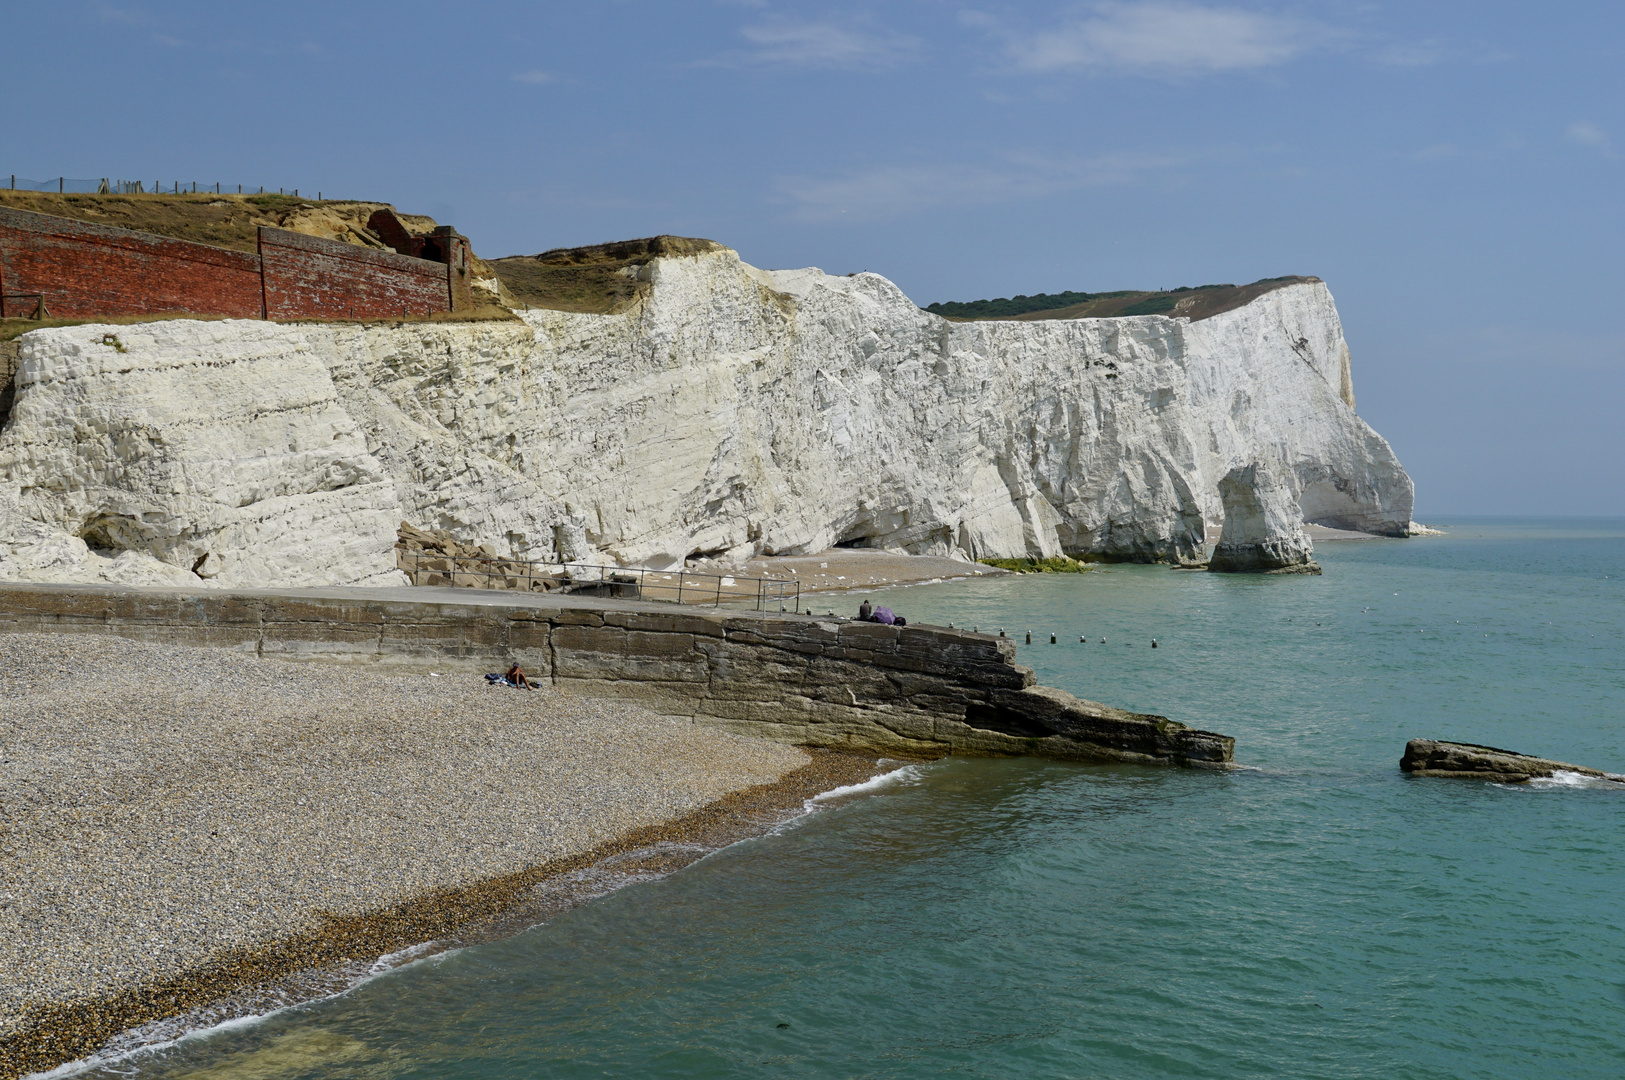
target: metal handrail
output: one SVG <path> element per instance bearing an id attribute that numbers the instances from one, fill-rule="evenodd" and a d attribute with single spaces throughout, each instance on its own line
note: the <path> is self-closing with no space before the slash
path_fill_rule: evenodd
<path id="1" fill-rule="evenodd" d="M 800 611 L 800 580 L 699 573 L 682 568 L 672 571 L 561 561 L 542 561 L 480 556 L 451 556 L 396 547 L 397 567 L 408 574 L 414 585 L 435 585 L 621 597 L 720 606 L 723 601 L 753 603 L 756 610 Z"/>

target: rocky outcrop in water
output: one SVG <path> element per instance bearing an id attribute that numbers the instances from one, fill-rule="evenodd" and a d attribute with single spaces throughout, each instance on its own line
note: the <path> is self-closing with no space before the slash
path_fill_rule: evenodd
<path id="1" fill-rule="evenodd" d="M 522 323 L 351 325 L 181 321 L 39 330 L 21 339 L 15 406 L 0 438 L 0 578 L 262 585 L 400 582 L 392 549 L 400 520 L 515 557 L 671 567 L 694 555 L 797 554 L 845 544 L 970 559 L 993 556 L 1196 561 L 1223 508 L 1218 481 L 1238 465 L 1263 462 L 1310 521 L 1396 536 L 1409 531 L 1413 486 L 1385 441 L 1353 413 L 1347 348 L 1331 296 L 1322 282 L 1293 283 L 1203 322 L 1161 316 L 1065 321 L 953 323 L 922 311 L 882 276 L 760 271 L 720 248 L 631 267 L 647 287 L 623 314 L 522 311 Z"/>
<path id="2" fill-rule="evenodd" d="M 1264 466 L 1256 462 L 1230 470 L 1218 483 L 1226 513 L 1221 538 L 1212 554 L 1208 569 L 1219 572 L 1290 573 L 1321 574 L 1321 567 L 1312 559 L 1313 544 L 1303 531 L 1303 516 L 1289 487 Z"/>
<path id="3" fill-rule="evenodd" d="M 1421 739 L 1408 741 L 1400 766 L 1402 770 L 1413 775 L 1484 779 L 1508 783 L 1524 782 L 1535 778 L 1550 777 L 1559 772 L 1623 783 L 1625 779 L 1591 768 L 1479 745 Z"/>

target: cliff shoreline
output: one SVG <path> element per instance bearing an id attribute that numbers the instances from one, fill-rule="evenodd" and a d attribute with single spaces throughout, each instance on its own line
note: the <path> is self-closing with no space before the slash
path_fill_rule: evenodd
<path id="1" fill-rule="evenodd" d="M 538 883 L 639 846 L 706 844 L 704 821 L 761 829 L 763 809 L 874 775 L 876 758 L 1009 753 L 1091 761 L 1226 768 L 1234 740 L 1037 686 L 1009 640 L 937 627 L 901 628 L 804 615 L 681 608 L 672 604 L 450 589 L 189 590 L 0 584 L 0 695 L 8 789 L 19 794 L 6 845 L 25 877 L 3 883 L 13 902 L 0 912 L 0 970 L 15 973 L 0 1020 L 0 1067 L 36 1068 L 83 1056 L 124 1030 L 236 996 L 243 1009 L 271 993 L 323 994 L 358 965 L 403 947 L 451 937 L 506 913 L 510 927 Z M 486 688 L 477 674 L 520 661 L 548 693 Z M 576 823 L 562 830 L 514 808 L 570 806 Z M 666 848 L 639 857 L 674 866 L 687 856 Z"/>
<path id="2" fill-rule="evenodd" d="M 774 827 L 816 794 L 885 772 L 873 756 L 791 749 L 665 719 L 621 703 L 486 688 L 476 676 L 387 675 L 328 665 L 294 665 L 215 650 L 52 635 L 2 635 L 8 807 L 0 963 L 0 1078 L 45 1069 L 105 1048 L 117 1053 L 219 1022 L 341 990 L 392 962 L 519 931 L 619 884 L 677 870 L 712 850 Z"/>

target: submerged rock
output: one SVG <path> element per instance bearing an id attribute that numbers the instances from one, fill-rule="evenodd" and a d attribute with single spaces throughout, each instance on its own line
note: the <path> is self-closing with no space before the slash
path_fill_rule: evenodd
<path id="1" fill-rule="evenodd" d="M 1567 772 L 1593 778 L 1625 783 L 1621 778 L 1595 769 L 1480 745 L 1422 739 L 1408 741 L 1400 766 L 1403 771 L 1419 775 L 1485 779 L 1508 783 L 1525 782 L 1536 777 L 1549 777 L 1558 772 Z"/>
<path id="2" fill-rule="evenodd" d="M 1226 514 L 1222 535 L 1207 568 L 1217 572 L 1292 573 L 1321 574 L 1320 565 L 1312 559 L 1313 544 L 1304 533 L 1302 516 L 1297 499 L 1287 485 L 1259 462 L 1230 469 L 1217 484 Z"/>

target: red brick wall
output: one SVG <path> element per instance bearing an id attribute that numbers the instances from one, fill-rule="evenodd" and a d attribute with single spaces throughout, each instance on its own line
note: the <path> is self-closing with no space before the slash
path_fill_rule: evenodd
<path id="1" fill-rule="evenodd" d="M 451 298 L 447 265 L 272 228 L 260 228 L 259 241 L 263 269 L 266 318 L 328 317 L 333 318 L 376 318 L 450 311 Z"/>
<path id="2" fill-rule="evenodd" d="M 263 317 L 260 260 L 251 254 L 0 206 L 0 294 L 43 293 L 49 314 L 67 318 L 183 312 L 256 318 Z M 8 302 L 6 314 L 15 303 L 22 315 L 33 315 L 33 300 Z"/>
<path id="3" fill-rule="evenodd" d="M 50 315 L 71 318 L 180 312 L 254 318 L 382 318 L 452 311 L 455 283 L 462 286 L 455 296 L 467 306 L 467 257 L 461 250 L 461 268 L 272 228 L 261 228 L 257 255 L 0 206 L 0 294 L 43 294 Z M 3 314 L 27 317 L 35 314 L 35 300 L 8 301 Z"/>

